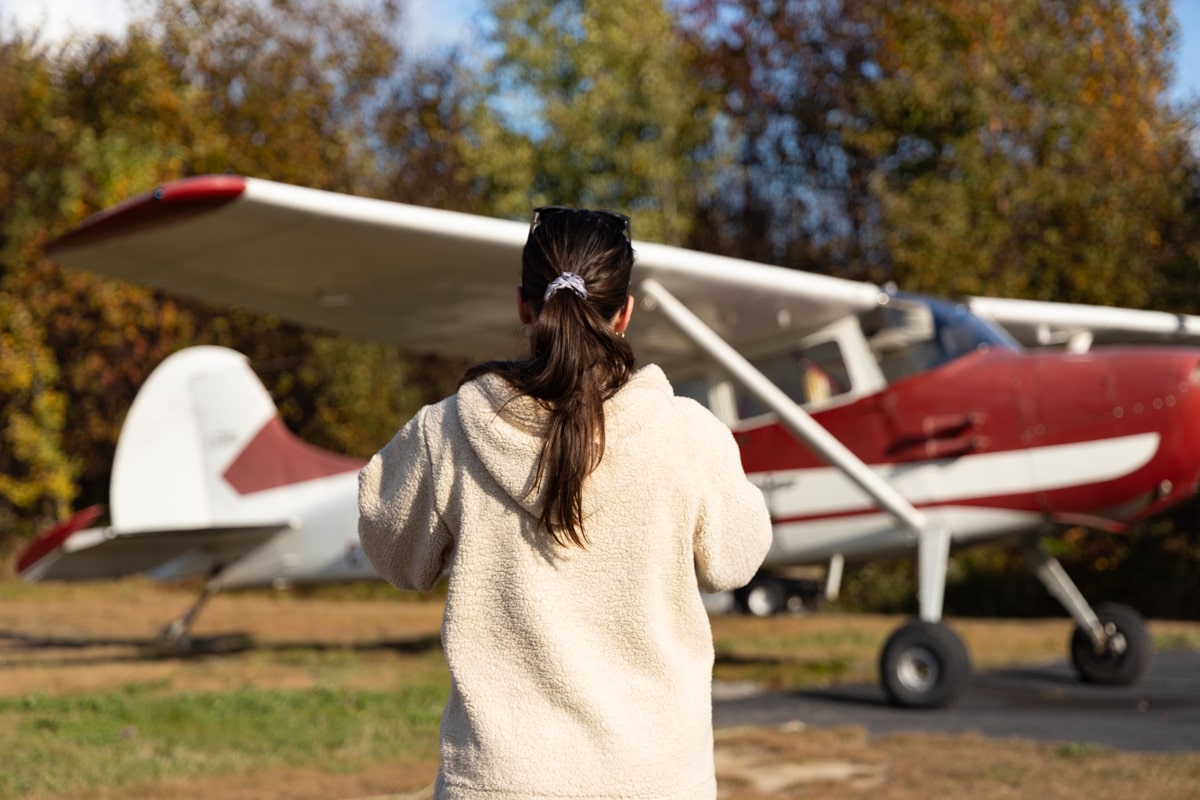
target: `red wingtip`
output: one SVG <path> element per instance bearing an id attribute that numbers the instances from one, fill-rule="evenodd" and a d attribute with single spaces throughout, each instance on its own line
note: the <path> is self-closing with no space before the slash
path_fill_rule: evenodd
<path id="1" fill-rule="evenodd" d="M 110 238 L 135 232 L 163 222 L 181 219 L 216 208 L 237 198 L 245 191 L 246 178 L 234 175 L 204 175 L 171 181 L 112 207 L 93 214 L 72 230 L 51 242 L 47 247 L 48 251 L 98 243 Z"/>
<path id="2" fill-rule="evenodd" d="M 95 505 L 76 511 L 70 518 L 43 531 L 33 540 L 20 556 L 17 562 L 17 573 L 22 573 L 63 544 L 70 535 L 91 525 L 103 513 L 103 506 Z"/>

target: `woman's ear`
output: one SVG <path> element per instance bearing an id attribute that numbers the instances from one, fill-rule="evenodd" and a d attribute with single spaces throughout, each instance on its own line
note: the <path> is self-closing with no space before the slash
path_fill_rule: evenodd
<path id="1" fill-rule="evenodd" d="M 516 294 L 517 305 L 520 322 L 524 325 L 529 325 L 533 323 L 534 319 L 533 311 L 523 295 L 521 287 L 517 287 Z"/>
<path id="2" fill-rule="evenodd" d="M 624 333 L 628 327 L 633 311 L 635 303 L 635 298 L 630 294 L 624 307 L 616 316 L 613 321 L 613 328 L 619 333 Z"/>

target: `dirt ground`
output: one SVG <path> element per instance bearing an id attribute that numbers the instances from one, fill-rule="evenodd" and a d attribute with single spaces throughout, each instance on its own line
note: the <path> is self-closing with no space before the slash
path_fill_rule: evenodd
<path id="1" fill-rule="evenodd" d="M 401 602 L 380 597 L 302 596 L 280 592 L 216 596 L 201 614 L 192 632 L 213 653 L 185 658 L 154 657 L 149 649 L 160 628 L 189 605 L 192 595 L 178 588 L 133 581 L 96 585 L 28 587 L 0 581 L 0 696 L 95 692 L 142 684 L 177 690 L 219 691 L 239 687 L 305 688 L 322 679 L 301 659 L 286 656 L 304 648 L 352 650 L 354 668 L 338 678 L 343 686 L 383 689 L 397 685 L 396 653 L 436 650 L 442 604 L 436 600 Z M 934 797 L 1011 798 L 1090 798 L 1105 796 L 1200 798 L 1200 754 L 1160 755 L 1118 753 L 1101 748 L 1057 746 L 1018 740 L 990 740 L 976 735 L 952 736 L 907 734 L 873 737 L 861 728 L 811 729 L 798 722 L 779 728 L 718 729 L 716 759 L 722 800 L 820 797 L 824 800 L 883 796 L 903 800 Z M 333 799 L 428 798 L 436 764 L 387 764 L 352 774 L 333 774 L 317 769 L 295 769 L 121 788 L 94 787 L 84 798 L 175 798 L 185 800 L 272 798 Z M 1054 640 L 1062 626 L 1051 625 Z"/>

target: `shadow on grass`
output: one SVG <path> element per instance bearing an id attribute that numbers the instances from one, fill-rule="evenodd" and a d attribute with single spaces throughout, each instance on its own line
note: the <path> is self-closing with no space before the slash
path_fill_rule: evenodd
<path id="1" fill-rule="evenodd" d="M 165 660 L 189 660 L 224 654 L 311 652 L 372 652 L 389 651 L 401 654 L 414 655 L 440 650 L 440 637 L 436 634 L 409 638 L 348 642 L 309 641 L 259 642 L 250 634 L 236 633 L 204 637 L 193 637 L 175 646 L 166 646 L 156 638 L 122 638 L 77 636 L 61 637 L 38 636 L 12 631 L 0 631 L 0 669 L 30 666 L 63 666 Z M 66 650 L 105 649 L 120 648 L 121 652 L 108 652 L 79 657 L 20 659 L 5 658 L 6 655 Z"/>
<path id="2" fill-rule="evenodd" d="M 720 652 L 715 656 L 714 679 L 730 682 L 752 682 L 765 691 L 809 688 L 851 681 L 865 676 L 862 668 L 845 657 L 815 658 L 784 654 L 765 655 L 761 654 Z"/>

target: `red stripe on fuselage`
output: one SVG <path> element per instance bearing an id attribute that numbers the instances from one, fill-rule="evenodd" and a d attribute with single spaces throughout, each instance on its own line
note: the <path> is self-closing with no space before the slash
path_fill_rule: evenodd
<path id="1" fill-rule="evenodd" d="M 288 430 L 280 417 L 276 416 L 266 424 L 226 470 L 222 478 L 240 494 L 249 494 L 349 472 L 357 472 L 366 461 L 329 452 L 302 441 Z"/>
<path id="2" fill-rule="evenodd" d="M 50 251 L 97 243 L 163 224 L 182 220 L 217 208 L 240 197 L 245 191 L 246 179 L 240 176 L 226 175 L 206 175 L 169 182 L 151 191 L 143 193 L 113 207 L 90 216 L 75 228 L 52 242 L 48 247 Z"/>
<path id="3" fill-rule="evenodd" d="M 943 508 L 984 509 L 1025 513 L 1038 515 L 1050 522 L 1066 526 L 1079 525 L 1113 533 L 1122 533 L 1127 530 L 1128 524 L 1102 516 L 1078 513 L 1046 514 L 1030 494 L 967 498 L 919 504 L 914 506 L 923 512 Z M 772 525 L 809 524 L 877 515 L 887 513 L 880 507 L 873 506 L 820 514 L 781 516 L 772 518 Z"/>

